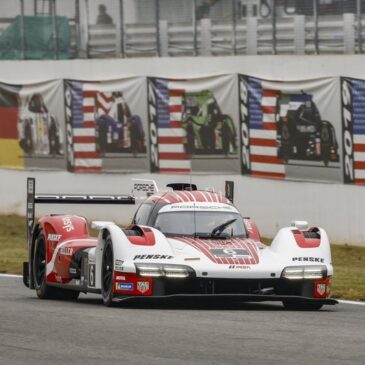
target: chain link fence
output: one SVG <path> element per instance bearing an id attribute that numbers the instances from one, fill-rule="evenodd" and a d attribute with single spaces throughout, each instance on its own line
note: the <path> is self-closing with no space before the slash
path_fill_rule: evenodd
<path id="1" fill-rule="evenodd" d="M 364 53 L 365 23 L 365 0 L 12 0 L 0 0 L 0 59 L 58 59 L 81 58 L 154 57 L 200 56 L 258 54 L 347 54 Z"/>

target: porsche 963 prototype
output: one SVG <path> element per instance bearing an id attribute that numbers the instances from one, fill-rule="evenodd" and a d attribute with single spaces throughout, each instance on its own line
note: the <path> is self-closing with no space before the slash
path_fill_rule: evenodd
<path id="1" fill-rule="evenodd" d="M 236 301 L 282 301 L 286 309 L 319 309 L 325 304 L 337 304 L 330 296 L 331 279 L 333 272 L 329 240 L 325 231 L 318 227 L 308 228 L 306 221 L 294 221 L 291 226 L 280 229 L 270 246 L 263 244 L 257 226 L 253 220 L 242 216 L 233 203 L 233 183 L 227 182 L 226 196 L 211 190 L 198 190 L 195 185 L 186 183 L 169 184 L 165 190 L 159 191 L 155 183 L 150 181 L 135 183 L 135 189 L 146 192 L 148 196 L 138 208 L 131 223 L 126 229 L 112 222 L 93 221 L 91 225 L 99 230 L 98 238 L 90 236 L 87 220 L 82 216 L 52 214 L 41 217 L 34 225 L 34 204 L 46 203 L 51 204 L 135 204 L 137 198 L 127 195 L 85 195 L 35 194 L 35 179 L 29 178 L 27 187 L 28 195 L 27 209 L 29 261 L 24 263 L 24 283 L 42 299 L 76 299 L 80 292 L 100 293 L 105 306 L 122 301 L 181 299 L 231 302 Z"/>

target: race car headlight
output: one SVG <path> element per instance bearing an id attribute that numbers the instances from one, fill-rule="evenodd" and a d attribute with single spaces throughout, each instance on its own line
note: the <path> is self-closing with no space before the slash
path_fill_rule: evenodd
<path id="1" fill-rule="evenodd" d="M 327 277 L 327 270 L 326 266 L 322 265 L 317 265 L 319 266 L 298 266 L 286 267 L 283 271 L 281 277 L 288 279 L 294 280 L 309 279 L 319 279 Z"/>
<path id="2" fill-rule="evenodd" d="M 154 264 L 135 264 L 137 273 L 138 275 L 148 277 L 157 277 L 180 278 L 186 278 L 190 276 L 194 273 L 193 269 L 187 266 L 183 265 L 166 265 L 160 264 L 162 265 Z"/>

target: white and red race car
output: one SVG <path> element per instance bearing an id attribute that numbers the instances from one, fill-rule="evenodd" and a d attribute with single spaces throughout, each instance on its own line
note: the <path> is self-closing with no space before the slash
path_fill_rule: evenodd
<path id="1" fill-rule="evenodd" d="M 130 226 L 124 229 L 112 222 L 93 222 L 92 227 L 99 229 L 98 238 L 90 237 L 87 220 L 82 216 L 53 214 L 42 217 L 34 226 L 34 208 L 36 203 L 109 204 L 135 204 L 135 198 L 127 195 L 112 196 L 35 194 L 35 180 L 29 177 L 27 189 L 28 194 L 27 209 L 29 261 L 24 263 L 23 278 L 26 286 L 35 290 L 40 299 L 76 299 L 80 292 L 100 293 L 104 304 L 110 305 L 116 302 L 126 301 L 174 299 L 220 302 L 269 301 L 282 301 L 285 308 L 317 310 L 325 304 L 337 304 L 336 300 L 330 298 L 331 279 L 333 271 L 329 241 L 325 230 L 316 227 L 308 228 L 306 222 L 296 221 L 290 227 L 282 228 L 269 246 L 262 243 L 256 224 L 249 218 L 243 218 L 233 203 L 233 184 L 226 184 L 229 199 L 221 194 L 211 191 L 199 191 L 194 184 L 177 183 L 168 185 L 166 190 L 159 192 L 154 182 L 135 183 L 137 190 L 145 190 L 150 195 L 139 207 Z"/>

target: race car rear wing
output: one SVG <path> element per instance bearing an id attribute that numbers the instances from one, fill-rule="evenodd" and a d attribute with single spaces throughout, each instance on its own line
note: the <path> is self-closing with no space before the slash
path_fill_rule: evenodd
<path id="1" fill-rule="evenodd" d="M 107 204 L 130 205 L 135 205 L 135 198 L 129 195 L 100 195 L 94 194 L 90 195 L 80 194 L 35 194 L 35 178 L 27 178 L 27 205 L 26 209 L 27 229 L 27 240 L 29 245 L 32 233 L 34 223 L 35 209 L 35 204 Z"/>

